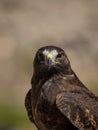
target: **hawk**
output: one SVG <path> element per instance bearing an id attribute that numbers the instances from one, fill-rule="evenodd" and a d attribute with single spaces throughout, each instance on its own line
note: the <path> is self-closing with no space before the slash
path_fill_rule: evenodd
<path id="1" fill-rule="evenodd" d="M 35 124 L 38 129 L 39 130 L 98 130 L 98 98 L 87 88 L 84 85 L 78 78 L 71 68 L 70 62 L 66 54 L 63 49 L 60 48 L 55 46 L 46 46 L 39 49 L 36 54 L 35 57 L 33 65 L 34 69 L 33 78 L 32 76 L 31 83 L 32 87 L 31 88 L 28 92 L 25 99 L 25 106 L 30 120 Z"/>

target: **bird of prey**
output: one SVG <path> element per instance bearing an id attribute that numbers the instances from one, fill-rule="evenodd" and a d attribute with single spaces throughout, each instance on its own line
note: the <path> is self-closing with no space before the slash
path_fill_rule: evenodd
<path id="1" fill-rule="evenodd" d="M 25 106 L 30 120 L 35 124 L 38 129 L 39 130 L 98 130 L 98 98 L 87 88 L 84 85 L 78 78 L 74 72 L 71 68 L 70 62 L 66 54 L 63 49 L 60 48 L 55 46 L 46 46 L 41 48 L 37 51 L 37 52 L 35 56 L 33 67 L 34 67 L 34 71 L 33 76 L 31 80 L 31 88 L 28 92 L 25 99 Z"/>

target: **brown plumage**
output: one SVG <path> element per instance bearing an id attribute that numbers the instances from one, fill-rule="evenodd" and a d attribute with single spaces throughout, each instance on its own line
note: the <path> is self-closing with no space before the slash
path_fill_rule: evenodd
<path id="1" fill-rule="evenodd" d="M 25 100 L 25 104 L 26 108 L 29 118 L 36 126 L 39 130 L 98 130 L 98 98 L 83 85 L 71 68 L 70 63 L 64 51 L 60 48 L 53 46 L 45 46 L 47 47 L 40 48 L 36 54 L 34 61 L 34 71 L 33 76 L 31 82 L 32 86 L 28 93 L 27 94 Z"/>

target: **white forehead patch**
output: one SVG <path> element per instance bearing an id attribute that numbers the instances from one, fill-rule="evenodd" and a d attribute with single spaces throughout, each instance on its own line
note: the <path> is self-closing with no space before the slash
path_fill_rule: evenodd
<path id="1" fill-rule="evenodd" d="M 56 57 L 58 53 L 57 50 L 52 50 L 50 51 L 45 49 L 43 52 L 43 54 L 47 56 L 50 52 L 52 56 L 55 57 Z"/>

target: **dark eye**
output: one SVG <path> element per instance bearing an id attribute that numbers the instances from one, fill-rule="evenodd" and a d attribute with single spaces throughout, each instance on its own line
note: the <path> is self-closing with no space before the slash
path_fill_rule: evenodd
<path id="1" fill-rule="evenodd" d="M 44 55 L 42 54 L 44 53 L 39 53 L 38 56 L 39 63 L 42 63 L 40 64 L 44 63 L 45 59 Z"/>
<path id="2" fill-rule="evenodd" d="M 58 53 L 57 58 L 61 58 L 62 56 L 63 55 L 59 54 Z"/>
<path id="3" fill-rule="evenodd" d="M 41 59 L 43 59 L 43 54 L 41 53 L 39 53 L 38 57 Z"/>
<path id="4" fill-rule="evenodd" d="M 59 53 L 57 56 L 57 58 L 61 58 L 64 54 L 65 53 Z"/>

